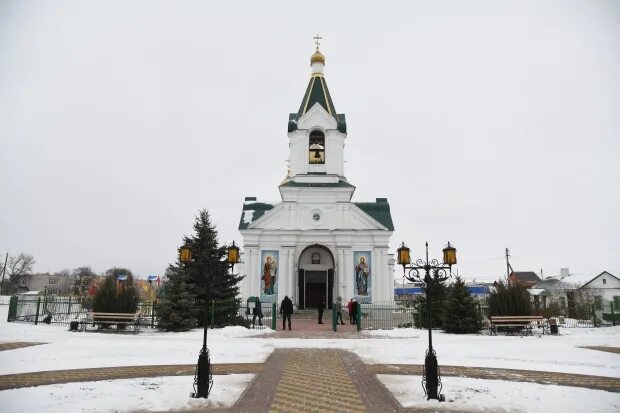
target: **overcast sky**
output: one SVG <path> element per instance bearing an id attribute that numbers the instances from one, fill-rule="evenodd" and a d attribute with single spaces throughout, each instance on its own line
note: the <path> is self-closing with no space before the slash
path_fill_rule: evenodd
<path id="1" fill-rule="evenodd" d="M 90 265 L 97 273 L 113 266 L 130 267 L 139 277 L 161 273 L 174 259 L 183 234 L 189 234 L 197 210 L 208 208 L 224 242 L 242 239 L 237 229 L 245 195 L 272 202 L 280 199 L 277 187 L 286 174 L 288 113 L 297 111 L 310 75 L 309 62 L 315 33 L 320 33 L 326 61 L 325 74 L 337 112 L 347 115 L 345 176 L 356 188 L 354 202 L 388 197 L 396 230 L 389 248 L 394 251 L 403 240 L 419 258 L 428 239 L 431 255 L 439 258 L 448 239 L 458 248 L 459 273 L 469 278 L 493 280 L 505 275 L 504 249 L 510 248 L 513 269 L 555 275 L 565 266 L 581 280 L 607 270 L 620 277 L 620 1 L 415 1 L 387 2 L 149 1 L 0 1 L 0 252 L 33 254 L 38 273 Z"/>

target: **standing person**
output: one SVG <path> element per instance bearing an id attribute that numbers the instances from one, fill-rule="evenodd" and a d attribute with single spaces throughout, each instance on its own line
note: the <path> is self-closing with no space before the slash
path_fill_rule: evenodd
<path id="1" fill-rule="evenodd" d="M 351 298 L 349 302 L 347 304 L 347 310 L 349 315 L 350 323 L 351 324 L 353 324 L 353 300 L 355 299 Z"/>
<path id="2" fill-rule="evenodd" d="M 291 329 L 291 315 L 293 312 L 293 306 L 292 302 L 288 296 L 284 296 L 286 297 L 282 300 L 280 307 L 280 314 L 282 314 L 283 318 L 283 330 L 285 330 L 286 322 L 288 319 L 288 326 L 290 331 Z"/>
<path id="3" fill-rule="evenodd" d="M 318 311 L 318 324 L 323 324 L 323 322 L 322 320 L 325 307 L 326 303 L 325 298 L 322 296 L 321 295 Z"/>
<path id="4" fill-rule="evenodd" d="M 342 297 L 338 296 L 335 305 L 336 305 L 336 309 L 337 315 L 336 324 L 338 324 L 338 319 L 340 319 L 340 324 L 342 325 L 346 324 L 343 322 L 342 311 Z"/>
<path id="5" fill-rule="evenodd" d="M 253 328 L 255 325 L 256 318 L 258 317 L 259 321 L 259 326 L 262 326 L 262 320 L 263 316 L 262 307 L 261 303 L 260 298 L 256 297 L 255 306 L 253 309 L 253 313 L 252 326 Z"/>
<path id="6" fill-rule="evenodd" d="M 351 320 L 351 324 L 355 324 L 354 325 L 357 323 L 357 314 L 359 303 L 353 298 L 352 300 L 350 313 L 349 313 Z"/>

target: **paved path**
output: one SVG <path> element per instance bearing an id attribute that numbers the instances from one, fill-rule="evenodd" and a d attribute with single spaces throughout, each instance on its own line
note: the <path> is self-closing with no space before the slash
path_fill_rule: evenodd
<path id="1" fill-rule="evenodd" d="M 7 342 L 5 343 L 0 343 L 0 351 L 4 351 L 17 349 L 30 346 L 33 346 L 37 345 L 46 344 L 47 343 L 37 342 Z"/>

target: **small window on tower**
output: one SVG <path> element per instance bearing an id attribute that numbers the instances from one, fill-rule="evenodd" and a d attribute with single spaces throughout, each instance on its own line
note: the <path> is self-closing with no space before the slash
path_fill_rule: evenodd
<path id="1" fill-rule="evenodd" d="M 325 164 L 325 139 L 324 134 L 320 131 L 313 131 L 310 133 L 309 146 L 309 164 Z"/>

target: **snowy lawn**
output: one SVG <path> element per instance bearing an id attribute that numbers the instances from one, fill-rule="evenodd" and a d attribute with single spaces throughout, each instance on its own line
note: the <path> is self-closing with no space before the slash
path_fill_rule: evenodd
<path id="1" fill-rule="evenodd" d="M 473 412 L 526 412 L 530 413 L 557 412 L 568 413 L 599 412 L 620 412 L 620 394 L 603 391 L 552 385 L 545 385 L 529 383 L 452 377 L 443 377 L 442 382 L 444 387 L 442 391 L 446 397 L 446 402 L 441 403 L 435 400 L 427 401 L 422 390 L 419 377 L 388 375 L 378 375 L 379 380 L 390 390 L 401 404 L 406 407 L 421 407 Z"/>
<path id="2" fill-rule="evenodd" d="M 202 329 L 184 333 L 167 333 L 145 330 L 137 334 L 117 334 L 69 332 L 67 326 L 39 325 L 6 322 L 7 306 L 0 306 L 0 342 L 22 341 L 43 342 L 48 344 L 0 352 L 0 374 L 19 373 L 46 370 L 137 365 L 195 364 L 202 341 Z M 620 346 L 620 326 L 594 329 L 560 329 L 561 335 L 537 337 L 470 335 L 462 336 L 433 332 L 433 341 L 440 365 L 454 365 L 537 370 L 620 377 L 620 355 L 580 348 L 584 346 Z M 275 348 L 336 348 L 353 351 L 366 363 L 422 364 L 427 346 L 426 331 L 411 329 L 361 332 L 364 339 L 273 339 L 270 330 L 249 330 L 239 327 L 210 330 L 208 341 L 213 363 L 234 363 L 263 362 Z M 487 392 L 485 381 L 444 377 L 444 392 L 454 403 L 443 404 L 442 408 L 473 400 L 466 408 L 488 406 L 488 411 L 498 411 L 494 400 L 515 400 L 515 411 L 532 411 L 534 404 L 542 405 L 546 394 L 553 395 L 550 399 L 563 402 L 551 408 L 549 402 L 547 411 L 567 411 L 556 406 L 579 406 L 581 398 L 602 400 L 600 408 L 584 410 L 603 412 L 616 410 L 620 394 L 583 389 L 522 383 L 491 382 Z M 191 378 L 157 378 L 160 387 L 171 391 L 150 390 L 145 386 L 144 404 L 138 407 L 144 410 L 167 410 L 166 399 L 179 396 L 170 403 L 176 408 L 188 407 L 192 401 L 187 396 L 191 388 Z M 90 410 L 81 390 L 87 383 L 37 387 L 51 401 L 65 400 L 67 406 L 80 406 L 80 411 L 109 411 L 114 409 Z M 23 411 L 39 410 L 41 403 L 34 398 L 19 396 L 19 390 L 28 393 L 33 389 L 0 391 L 0 407 L 11 401 Z M 410 391 L 421 392 L 419 377 L 401 377 L 384 379 L 396 394 L 401 380 L 411 380 Z M 121 381 L 88 383 L 94 393 L 124 387 Z M 225 396 L 217 392 L 225 391 L 224 376 L 215 376 L 213 399 Z M 134 397 L 109 397 L 118 409 L 134 402 Z M 149 380 L 131 380 L 134 390 Z M 413 399 L 426 403 L 418 393 L 414 393 Z M 55 396 L 66 393 L 66 399 Z"/>
<path id="3" fill-rule="evenodd" d="M 208 399 L 194 399 L 189 397 L 189 393 L 192 388 L 193 377 L 162 377 L 106 381 L 71 383 L 0 391 L 0 405 L 3 413 L 34 412 L 40 413 L 109 412 L 163 411 L 210 407 L 229 407 L 235 403 L 253 377 L 250 373 L 237 375 L 217 376 L 217 383 Z"/>

